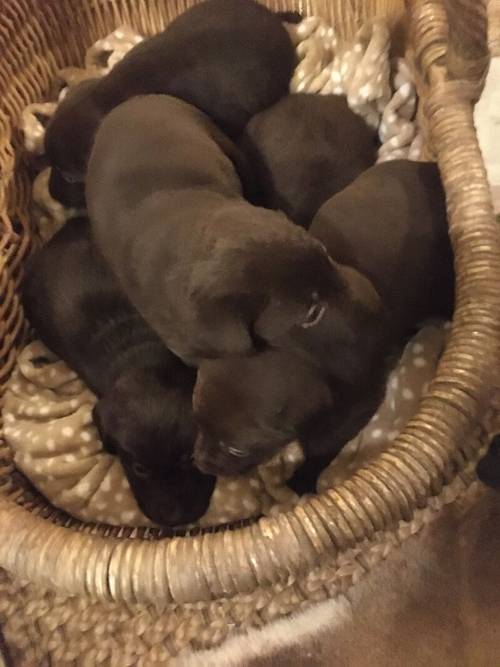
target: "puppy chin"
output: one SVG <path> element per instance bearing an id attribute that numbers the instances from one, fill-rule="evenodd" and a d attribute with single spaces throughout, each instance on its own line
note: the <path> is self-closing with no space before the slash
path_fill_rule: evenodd
<path id="1" fill-rule="evenodd" d="M 193 523 L 203 516 L 208 508 L 209 502 L 199 503 L 191 507 L 184 507 L 179 504 L 173 503 L 166 505 L 145 502 L 141 499 L 137 499 L 139 507 L 144 515 L 159 526 L 171 528 L 180 527 Z"/>
<path id="2" fill-rule="evenodd" d="M 208 509 L 213 491 L 215 487 L 215 478 L 201 475 L 194 467 L 190 474 L 178 473 L 175 481 L 167 478 L 163 480 L 146 480 L 138 479 L 128 472 L 127 476 L 138 505 L 145 516 L 158 525 L 165 527 L 180 527 L 193 523 L 203 516 Z"/>

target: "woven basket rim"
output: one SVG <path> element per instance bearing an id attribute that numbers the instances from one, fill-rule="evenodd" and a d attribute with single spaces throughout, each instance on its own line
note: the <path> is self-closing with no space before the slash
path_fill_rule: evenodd
<path id="1" fill-rule="evenodd" d="M 468 193 L 453 190 L 453 174 L 446 161 L 452 144 L 460 154 L 463 126 L 447 128 L 447 141 L 436 141 L 437 158 L 446 191 L 457 267 L 457 301 L 460 305 L 453 321 L 451 335 L 434 380 L 417 413 L 393 444 L 374 461 L 364 465 L 347 481 L 274 518 L 265 518 L 239 530 L 195 536 L 165 538 L 155 543 L 132 534 L 130 539 L 78 532 L 69 527 L 56 526 L 0 493 L 0 566 L 22 578 L 51 584 L 60 591 L 90 594 L 101 599 L 154 602 L 158 595 L 175 602 L 194 602 L 241 594 L 303 574 L 326 559 L 406 520 L 459 474 L 476 455 L 489 432 L 485 421 L 489 415 L 491 397 L 495 389 L 494 373 L 498 367 L 498 344 L 494 336 L 500 328 L 500 309 L 489 285 L 469 271 L 463 257 L 473 258 L 480 252 L 481 244 L 487 241 L 492 254 L 500 255 L 500 235 L 493 233 L 493 211 L 490 199 L 478 229 L 461 228 L 461 207 L 468 205 Z M 488 192 L 486 176 L 475 138 L 462 150 L 473 148 L 476 168 L 470 172 L 469 192 Z M 429 86 L 430 99 L 447 81 L 445 67 L 437 56 L 428 67 L 420 64 Z M 408 0 L 418 49 L 418 28 L 425 0 Z M 461 119 L 466 125 L 471 123 L 471 112 L 464 103 Z M 157 562 L 161 561 L 162 581 L 153 580 Z M 442 110 L 428 106 L 428 115 L 439 119 Z M 437 139 L 437 129 L 431 124 L 431 137 Z M 487 352 L 480 353 L 479 341 Z"/>

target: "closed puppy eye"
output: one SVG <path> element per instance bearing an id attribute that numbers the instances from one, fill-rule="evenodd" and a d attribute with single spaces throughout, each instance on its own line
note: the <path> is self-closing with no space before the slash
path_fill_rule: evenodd
<path id="1" fill-rule="evenodd" d="M 141 478 L 147 478 L 150 476 L 150 472 L 146 467 L 141 464 L 137 462 L 134 462 L 131 467 L 132 467 L 132 470 L 135 475 Z"/>
<path id="2" fill-rule="evenodd" d="M 228 445 L 222 441 L 218 443 L 220 447 L 229 454 L 235 457 L 239 458 L 243 458 L 249 455 L 249 451 L 242 448 L 237 448 L 231 445 Z"/>
<path id="3" fill-rule="evenodd" d="M 315 303 L 310 307 L 305 319 L 301 324 L 302 328 L 310 328 L 316 325 L 320 322 L 323 317 L 326 310 L 325 304 L 319 303 Z"/>

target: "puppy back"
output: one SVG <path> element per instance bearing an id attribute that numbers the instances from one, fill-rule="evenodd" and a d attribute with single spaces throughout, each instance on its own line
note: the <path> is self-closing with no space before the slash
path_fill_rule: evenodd
<path id="1" fill-rule="evenodd" d="M 434 163 L 423 163 L 401 160 L 376 165 L 362 174 L 353 183 L 322 206 L 313 220 L 310 230 L 313 235 L 323 242 L 333 259 L 357 269 L 372 281 L 383 300 L 389 307 L 403 312 L 411 302 L 415 307 L 415 316 L 420 310 L 426 317 L 446 315 L 434 312 L 432 304 L 441 300 L 440 294 L 447 302 L 453 278 L 453 261 L 447 226 L 445 198 L 437 167 Z"/>
<path id="2" fill-rule="evenodd" d="M 92 389 L 100 394 L 107 385 L 113 372 L 118 372 L 118 365 L 127 362 L 129 367 L 142 363 L 148 358 L 155 362 L 162 361 L 167 352 L 161 342 L 124 295 L 115 278 L 94 246 L 92 240 L 88 220 L 84 218 L 71 219 L 34 257 L 29 266 L 23 284 L 23 304 L 28 318 L 43 342 L 82 376 Z"/>
<path id="3" fill-rule="evenodd" d="M 345 97 L 330 95 L 293 94 L 284 98 L 268 109 L 255 116 L 247 126 L 241 145 L 255 166 L 263 203 L 268 207 L 282 210 L 296 223 L 307 227 L 320 206 L 330 197 L 347 186 L 361 173 L 376 162 L 376 135 L 363 120 L 349 108 Z"/>

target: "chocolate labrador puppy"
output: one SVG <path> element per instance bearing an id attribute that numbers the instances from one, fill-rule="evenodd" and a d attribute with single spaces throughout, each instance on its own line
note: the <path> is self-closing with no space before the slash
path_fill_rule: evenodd
<path id="1" fill-rule="evenodd" d="M 251 117 L 286 94 L 296 61 L 295 51 L 288 33 L 278 16 L 253 0 L 206 0 L 180 15 L 161 33 L 138 44 L 102 79 L 82 83 L 58 108 L 47 128 L 45 146 L 50 163 L 65 180 L 82 182 L 96 131 L 103 118 L 115 107 L 133 96 L 149 94 L 168 94 L 189 102 L 209 115 L 222 130 L 234 138 L 240 134 Z"/>
<path id="2" fill-rule="evenodd" d="M 323 246 L 281 214 L 253 206 L 243 199 L 241 185 L 233 164 L 237 149 L 202 112 L 182 101 L 168 96 L 144 96 L 129 100 L 108 115 L 99 128 L 89 164 L 87 183 L 87 202 L 96 242 L 131 301 L 171 350 L 188 363 L 196 366 L 202 359 L 247 353 L 297 327 L 309 328 L 317 324 L 341 287 L 340 281 Z"/>
<path id="3" fill-rule="evenodd" d="M 282 211 L 294 222 L 307 228 L 321 205 L 336 193 L 342 190 L 364 171 L 373 165 L 376 159 L 376 132 L 368 127 L 364 120 L 350 109 L 344 96 L 328 95 L 294 94 L 283 98 L 270 108 L 256 115 L 247 125 L 241 146 L 255 169 L 260 190 L 262 202 L 266 207 Z"/>
<path id="4" fill-rule="evenodd" d="M 335 404 L 335 398 L 325 375 L 307 360 L 287 351 L 269 348 L 252 356 L 202 362 L 193 399 L 193 403 L 197 421 L 203 435 L 198 437 L 195 447 L 195 464 L 203 471 L 222 471 L 226 475 L 242 474 L 271 456 L 289 442 L 309 432 L 323 413 L 328 413 Z"/>
<path id="5" fill-rule="evenodd" d="M 287 340 L 285 348 L 269 348 L 252 356 L 205 361 L 200 364 L 193 399 L 194 414 L 200 429 L 195 447 L 195 462 L 199 469 L 207 474 L 234 475 L 241 474 L 272 457 L 284 445 L 295 439 L 301 441 L 306 459 L 288 484 L 299 494 L 314 490 L 318 475 L 336 455 L 369 421 L 382 401 L 385 389 L 385 380 L 397 358 L 388 341 L 386 350 L 381 349 L 380 333 L 384 328 L 385 314 L 378 298 L 369 283 L 358 276 L 352 279 L 360 285 L 349 286 L 329 324 L 329 335 L 332 347 L 339 341 L 337 354 L 342 357 L 334 366 L 326 359 L 322 362 L 295 341 Z M 346 380 L 350 372 L 353 381 Z"/>
<path id="6" fill-rule="evenodd" d="M 300 436 L 307 460 L 297 472 L 290 485 L 298 492 L 313 491 L 319 471 L 331 460 L 341 447 L 366 425 L 382 400 L 387 375 L 398 351 L 422 320 L 432 317 L 450 317 L 453 305 L 453 258 L 448 236 L 444 195 L 436 164 L 395 161 L 374 166 L 322 206 L 313 221 L 309 232 L 324 243 L 344 280 L 345 290 L 339 294 L 337 307 L 331 306 L 316 327 L 306 330 L 296 328 L 274 344 L 288 351 L 288 362 L 284 364 L 269 357 L 265 366 L 265 379 L 255 386 L 246 376 L 252 364 L 260 364 L 258 357 L 240 360 L 241 371 L 226 359 L 200 366 L 194 396 L 195 414 L 201 427 L 195 450 L 195 463 L 203 470 L 223 474 L 226 467 L 234 474 L 237 469 L 246 470 L 246 458 L 257 464 L 275 454 L 277 441 L 286 442 L 292 437 Z M 303 390 L 297 382 L 286 383 L 286 377 L 295 375 L 297 363 L 308 363 L 329 387 L 332 397 L 330 410 L 310 389 L 310 382 Z M 233 395 L 241 397 L 234 418 L 223 414 L 222 405 L 229 412 Z M 292 413 L 280 412 L 282 405 L 299 404 Z M 311 395 L 317 403 L 316 409 L 310 405 Z M 273 438 L 268 436 L 271 419 Z M 301 421 L 304 414 L 309 415 L 306 422 Z"/>
<path id="7" fill-rule="evenodd" d="M 71 366 L 97 395 L 94 418 L 104 445 L 112 453 L 116 453 L 122 462 L 133 492 L 142 511 L 156 523 L 169 526 L 185 524 L 195 520 L 206 512 L 216 479 L 204 475 L 194 468 L 191 460 L 196 433 L 191 404 L 195 374 L 167 349 L 124 296 L 114 277 L 93 245 L 87 219 L 75 219 L 68 222 L 35 256 L 28 270 L 23 287 L 23 302 L 29 319 L 46 345 Z"/>

